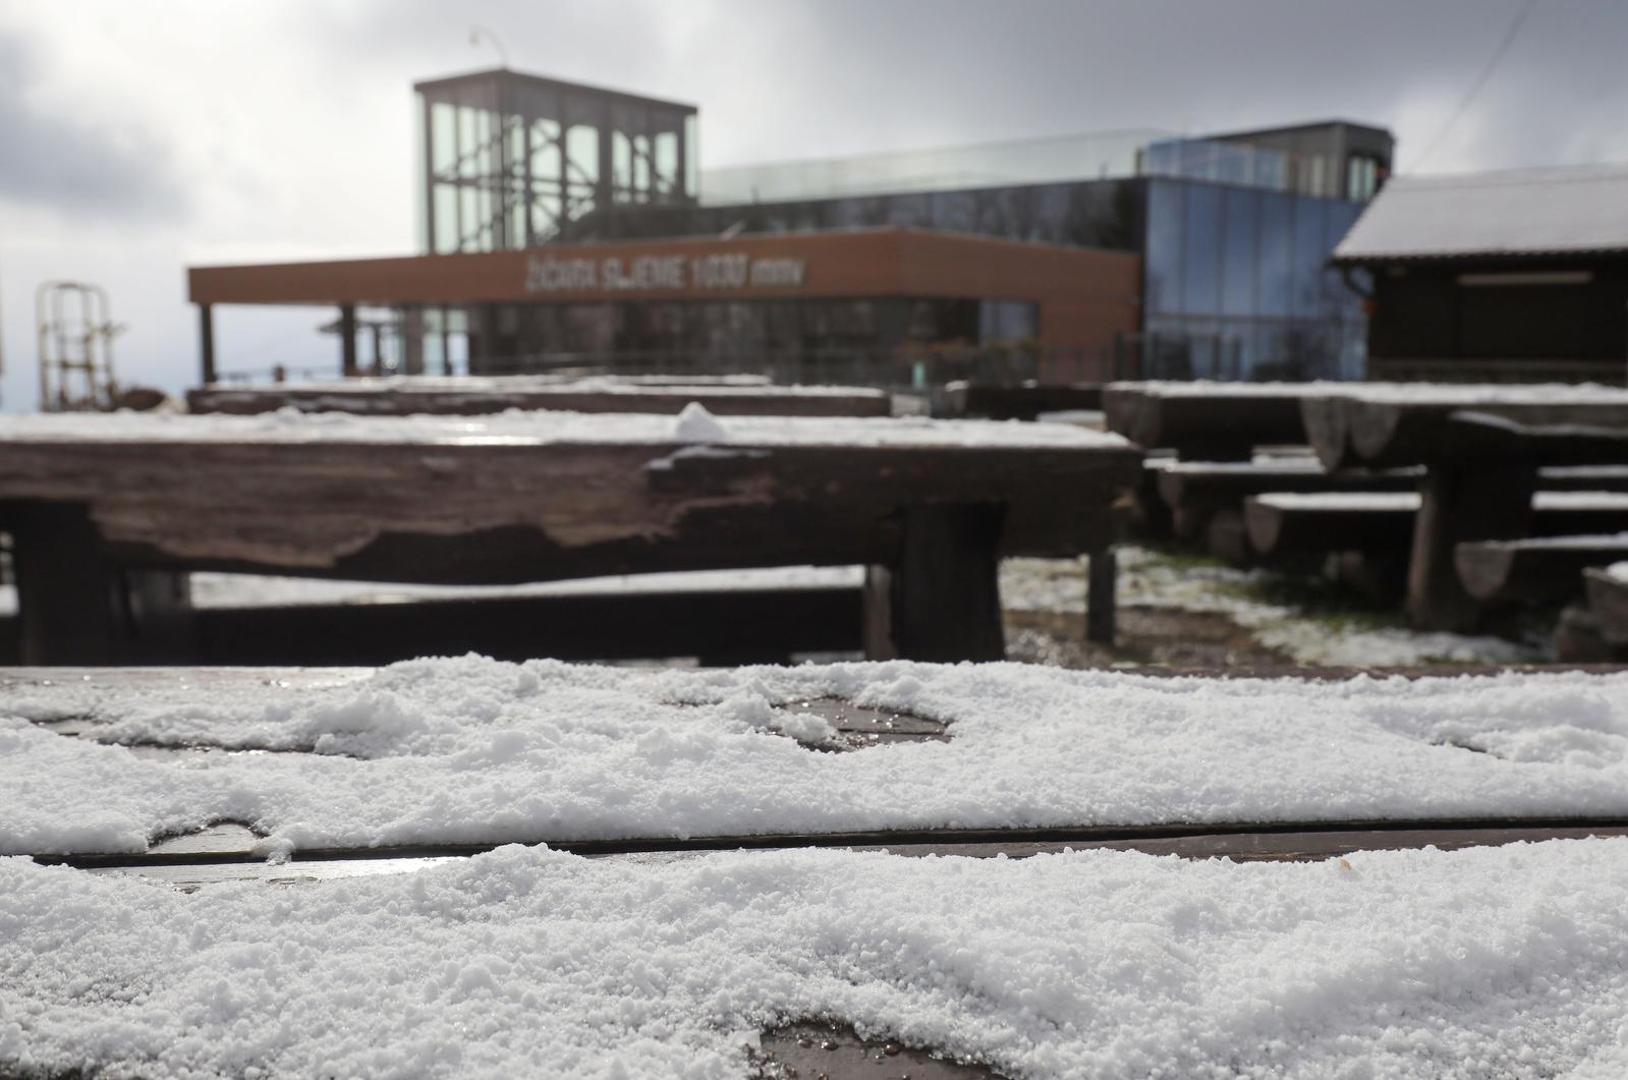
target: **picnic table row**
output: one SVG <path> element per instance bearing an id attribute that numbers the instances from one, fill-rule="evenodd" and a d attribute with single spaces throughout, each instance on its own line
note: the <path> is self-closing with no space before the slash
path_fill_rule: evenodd
<path id="1" fill-rule="evenodd" d="M 1213 551 L 1236 560 L 1275 559 L 1328 552 L 1359 552 L 1369 570 L 1403 588 L 1409 618 L 1420 628 L 1465 630 L 1476 626 L 1490 606 L 1566 600 L 1583 593 L 1581 569 L 1628 559 L 1628 504 L 1628 393 L 1601 387 L 1485 387 L 1418 384 L 1128 384 L 1111 384 L 1103 394 L 1108 426 L 1147 448 L 1166 447 L 1175 456 L 1150 462 L 1143 500 L 1170 514 L 1170 527 L 1180 536 L 1205 539 Z"/>

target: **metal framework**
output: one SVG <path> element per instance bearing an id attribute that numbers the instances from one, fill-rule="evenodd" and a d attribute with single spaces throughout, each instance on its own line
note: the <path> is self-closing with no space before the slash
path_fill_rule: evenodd
<path id="1" fill-rule="evenodd" d="M 111 410 L 115 405 L 118 389 L 113 369 L 112 340 L 124 328 L 112 322 L 107 294 L 100 286 L 77 282 L 59 281 L 42 283 L 36 290 L 36 320 L 39 360 L 39 386 L 41 411 L 76 411 Z"/>
<path id="2" fill-rule="evenodd" d="M 424 249 L 436 253 L 514 249 L 569 238 L 573 224 L 632 205 L 695 203 L 694 107 L 498 69 L 418 83 L 424 155 L 422 175 Z"/>

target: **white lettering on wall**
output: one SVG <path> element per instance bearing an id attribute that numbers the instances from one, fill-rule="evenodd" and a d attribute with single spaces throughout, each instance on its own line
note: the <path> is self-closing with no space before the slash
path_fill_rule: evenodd
<path id="1" fill-rule="evenodd" d="M 805 277 L 805 260 L 791 257 L 753 258 L 743 253 L 718 253 L 689 258 L 679 255 L 608 256 L 598 260 L 580 257 L 562 258 L 537 254 L 529 258 L 525 286 L 527 292 L 697 290 L 729 290 L 802 288 Z"/>

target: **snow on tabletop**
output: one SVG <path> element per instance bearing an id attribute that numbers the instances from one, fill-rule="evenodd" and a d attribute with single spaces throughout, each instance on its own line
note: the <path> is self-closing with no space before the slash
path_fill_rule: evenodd
<path id="1" fill-rule="evenodd" d="M 1421 496 L 1415 492 L 1319 492 L 1315 493 L 1263 493 L 1252 498 L 1261 505 L 1286 510 L 1309 510 L 1335 512 L 1416 512 L 1421 504 Z"/>
<path id="2" fill-rule="evenodd" d="M 268 852 L 321 845 L 388 845 L 869 830 L 1571 815 L 1628 815 L 1628 675 L 1554 674 L 1339 682 L 1177 679 L 1000 664 L 944 666 L 900 662 L 728 670 L 631 670 L 535 661 L 519 665 L 472 658 L 401 662 L 357 683 L 335 687 L 207 689 L 181 682 L 135 697 L 87 680 L 6 688 L 0 721 L 0 852 L 142 851 L 153 838 L 238 820 L 269 836 Z M 780 720 L 771 705 L 829 696 L 948 722 L 951 741 L 886 745 L 851 754 L 816 753 L 770 731 Z M 311 752 L 150 757 L 95 739 Z M 77 739 L 30 722 L 70 716 L 97 722 Z"/>
<path id="3" fill-rule="evenodd" d="M 1311 864 L 1196 862 L 1119 852 L 1075 852 L 1022 859 L 916 858 L 838 851 L 738 852 L 669 859 L 592 860 L 520 846 L 410 874 L 285 886 L 221 885 L 187 895 L 145 880 L 0 859 L 0 1064 L 28 1071 L 142 1076 L 747 1077 L 758 1031 L 788 1019 L 829 1016 L 874 1035 L 985 1062 L 1011 1077 L 1621 1077 L 1628 1069 L 1622 1021 L 1628 1010 L 1628 840 L 1557 841 L 1458 851 L 1372 852 Z"/>
<path id="4" fill-rule="evenodd" d="M 1455 175 L 1393 177 L 1384 185 L 1334 251 L 1337 259 L 1605 250 L 1628 248 L 1628 165 L 1590 165 L 1498 171 Z"/>
<path id="5" fill-rule="evenodd" d="M 1206 380 L 1141 380 L 1114 382 L 1105 385 L 1105 391 L 1136 392 L 1163 398 L 1188 397 L 1254 397 L 1267 398 L 1300 397 L 1339 391 L 1352 384 L 1337 381 L 1283 382 L 1253 382 Z"/>
<path id="6" fill-rule="evenodd" d="M 1607 575 L 1616 581 L 1628 583 L 1628 561 L 1615 562 L 1606 568 Z"/>
<path id="7" fill-rule="evenodd" d="M 308 442 L 477 444 L 669 444 L 688 440 L 675 437 L 675 417 L 667 415 L 510 410 L 493 416 L 465 417 L 420 415 L 380 417 L 333 413 L 306 413 L 286 408 L 258 415 L 59 414 L 0 415 L 0 444 L 10 441 L 173 441 L 304 443 Z M 1130 447 L 1121 436 L 1062 424 L 907 418 L 795 417 L 727 417 L 727 443 L 745 446 L 810 446 L 1081 449 L 1114 449 Z"/>
<path id="8" fill-rule="evenodd" d="M 677 377 L 662 381 L 640 381 L 630 377 L 596 376 L 568 379 L 552 376 L 395 376 L 391 377 L 312 381 L 299 383 L 209 387 L 211 394 L 221 396 L 333 395 L 347 397 L 389 393 L 401 395 L 462 393 L 500 395 L 509 393 L 668 396 L 700 395 L 718 397 L 883 397 L 885 392 L 876 388 L 821 385 L 773 385 L 760 376 L 714 377 L 723 381 L 700 379 L 690 384 Z"/>

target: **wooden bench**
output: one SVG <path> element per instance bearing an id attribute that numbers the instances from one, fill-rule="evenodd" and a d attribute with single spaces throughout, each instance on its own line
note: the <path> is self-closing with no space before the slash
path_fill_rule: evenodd
<path id="1" fill-rule="evenodd" d="M 1275 555 L 1293 552 L 1359 550 L 1402 555 L 1411 548 L 1423 499 L 1417 492 L 1336 492 L 1307 494 L 1269 493 L 1247 499 L 1245 517 L 1252 544 L 1261 555 Z M 1628 493 L 1562 491 L 1529 493 L 1522 519 L 1530 537 L 1564 538 L 1611 533 L 1628 528 Z"/>
<path id="2" fill-rule="evenodd" d="M 1056 426 L 817 418 L 730 418 L 726 437 L 691 442 L 670 417 L 583 417 L 542 413 L 480 420 L 348 418 L 334 424 L 247 417 L 19 417 L 0 419 L 0 527 L 15 540 L 23 660 L 88 663 L 177 655 L 197 633 L 184 588 L 185 571 L 206 570 L 436 584 L 504 584 L 633 573 L 809 564 L 869 566 L 864 636 L 868 655 L 991 660 L 1004 654 L 995 566 L 1002 555 L 1068 556 L 1105 550 L 1115 538 L 1110 505 L 1140 477 L 1140 453 L 1115 437 Z M 1112 605 L 1100 582 L 1093 603 Z"/>
<path id="3" fill-rule="evenodd" d="M 1583 571 L 1628 560 L 1628 532 L 1602 535 L 1569 535 L 1460 543 L 1455 550 L 1455 567 L 1465 591 L 1473 598 L 1487 604 L 1527 603 L 1555 604 L 1578 598 L 1584 591 Z"/>
<path id="4" fill-rule="evenodd" d="M 1150 460 L 1146 466 L 1155 479 L 1159 496 L 1170 509 L 1172 531 L 1179 539 L 1202 539 L 1210 553 L 1238 564 L 1250 561 L 1252 556 L 1244 516 L 1244 502 L 1250 496 L 1271 493 L 1310 493 L 1351 491 L 1394 492 L 1415 490 L 1420 473 L 1407 469 L 1380 473 L 1354 469 L 1330 474 L 1312 457 L 1277 457 L 1245 462 L 1210 462 Z"/>
<path id="5" fill-rule="evenodd" d="M 675 415 L 695 401 L 715 415 L 888 416 L 892 401 L 885 390 L 851 387 L 780 387 L 753 380 L 612 377 L 565 379 L 537 376 L 415 377 L 357 378 L 331 382 L 232 387 L 215 384 L 187 392 L 188 410 L 195 413 L 257 414 L 290 408 L 306 412 L 339 412 L 367 415 L 484 415 L 512 410 L 550 410 L 601 413 L 645 412 Z"/>

